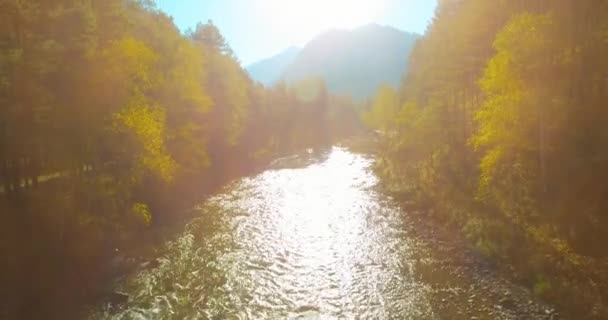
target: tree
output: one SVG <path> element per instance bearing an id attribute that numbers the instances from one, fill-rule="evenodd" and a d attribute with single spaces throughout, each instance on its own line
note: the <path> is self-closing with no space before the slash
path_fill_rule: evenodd
<path id="1" fill-rule="evenodd" d="M 383 85 L 379 90 L 373 101 L 372 107 L 370 111 L 364 115 L 365 122 L 370 126 L 387 134 L 393 133 L 400 107 L 398 96 L 394 89 L 388 85 Z"/>
<path id="2" fill-rule="evenodd" d="M 194 42 L 205 46 L 209 49 L 218 53 L 229 57 L 234 59 L 234 55 L 232 50 L 223 37 L 219 30 L 214 24 L 212 20 L 209 20 L 206 24 L 198 23 L 194 31 L 189 31 L 189 36 Z"/>

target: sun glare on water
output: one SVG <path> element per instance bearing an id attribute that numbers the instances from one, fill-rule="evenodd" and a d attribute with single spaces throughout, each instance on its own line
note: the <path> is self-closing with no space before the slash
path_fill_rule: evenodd
<path id="1" fill-rule="evenodd" d="M 297 37 L 304 37 L 308 33 L 319 33 L 333 28 L 340 29 L 351 29 L 369 23 L 374 22 L 383 12 L 387 6 L 386 4 L 387 0 L 268 0 L 264 1 L 260 1 L 260 9 L 264 12 L 264 16 L 269 17 L 269 22 L 277 27 L 277 32 L 287 32 L 294 34 L 295 40 L 301 40 Z"/>

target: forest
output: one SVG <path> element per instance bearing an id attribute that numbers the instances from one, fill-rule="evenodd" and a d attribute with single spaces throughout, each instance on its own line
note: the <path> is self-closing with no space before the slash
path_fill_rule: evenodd
<path id="1" fill-rule="evenodd" d="M 118 271 L 107 265 L 128 251 L 142 252 L 165 240 L 160 233 L 184 225 L 193 206 L 234 179 L 264 171 L 272 160 L 313 148 L 318 150 L 359 134 L 365 144 L 373 143 L 369 157 L 383 190 L 399 203 L 404 213 L 420 212 L 444 231 L 461 236 L 476 255 L 530 291 L 533 298 L 561 308 L 567 314 L 592 319 L 608 315 L 608 11 L 608 0 L 439 0 L 436 13 L 424 35 L 416 40 L 399 86 L 382 85 L 369 102 L 353 101 L 352 97 L 333 94 L 321 77 L 264 86 L 251 78 L 216 25 L 210 20 L 184 32 L 151 0 L 0 0 L 0 256 L 0 318 L 36 319 L 53 318 L 79 318 L 81 306 L 107 299 L 115 292 L 109 286 Z M 357 208 L 364 223 L 381 220 L 385 202 L 371 196 L 375 206 Z M 294 252 L 319 253 L 307 243 L 285 243 L 272 238 Z M 333 229 L 342 232 L 329 240 L 337 241 L 354 234 L 353 230 Z M 370 272 L 387 265 L 380 254 Z M 315 243 L 326 250 L 342 248 L 334 243 Z M 364 238 L 371 249 L 384 238 Z M 338 193 L 320 198 L 338 204 Z M 317 213 L 318 225 L 326 226 L 325 216 Z M 354 155 L 349 165 L 367 163 Z M 377 195 L 366 189 L 355 195 Z M 295 310 L 323 311 L 305 306 Z M 386 230 L 379 222 L 377 235 Z M 322 191 L 333 192 L 331 184 Z"/>
<path id="2" fill-rule="evenodd" d="M 267 89 L 250 79 L 215 25 L 210 20 L 183 34 L 169 16 L 157 9 L 152 1 L 98 0 L 89 1 L 71 0 L 33 1 L 1 0 L 0 5 L 0 186 L 0 246 L 2 262 L 0 295 L 8 307 L 0 311 L 26 318 L 41 318 L 49 308 L 59 309 L 84 303 L 98 293 L 97 288 L 112 275 L 105 274 L 105 263 L 121 248 L 148 241 L 151 230 L 179 220 L 179 212 L 234 177 L 248 174 L 278 155 L 312 146 L 320 146 L 361 129 L 359 117 L 350 98 L 330 95 L 321 80 L 309 80 L 290 86 L 282 84 Z"/>
<path id="3" fill-rule="evenodd" d="M 412 53 L 409 73 L 398 90 L 386 87 L 378 91 L 372 109 L 364 115 L 366 123 L 379 132 L 380 158 L 377 167 L 387 188 L 413 209 L 424 210 L 451 230 L 464 234 L 476 250 L 533 290 L 536 295 L 575 310 L 580 317 L 606 315 L 606 298 L 608 294 L 608 182 L 608 59 L 608 1 L 539 0 L 529 1 L 440 0 L 435 19 Z"/>

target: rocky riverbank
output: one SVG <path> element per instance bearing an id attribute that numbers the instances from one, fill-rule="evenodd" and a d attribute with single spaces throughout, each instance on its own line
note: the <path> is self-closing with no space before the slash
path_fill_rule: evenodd
<path id="1" fill-rule="evenodd" d="M 490 262 L 469 249 L 467 242 L 424 211 L 402 206 L 380 189 L 370 167 L 373 158 L 354 154 L 343 148 L 334 148 L 331 152 L 318 154 L 308 152 L 276 162 L 261 174 L 236 181 L 199 206 L 200 218 L 194 220 L 179 238 L 169 242 L 158 260 L 138 261 L 136 274 L 119 285 L 119 302 L 125 306 L 115 312 L 102 308 L 94 318 L 104 319 L 111 317 L 177 318 L 181 316 L 211 318 L 295 318 L 308 315 L 313 318 L 414 319 L 560 319 L 561 315 Z M 121 291 L 130 296 L 125 303 Z"/>
<path id="2" fill-rule="evenodd" d="M 502 270 L 470 249 L 459 234 L 452 233 L 423 211 L 403 209 L 408 223 L 408 231 L 417 241 L 413 250 L 414 268 L 413 272 L 420 281 L 431 286 L 432 305 L 436 314 L 443 319 L 562 319 L 559 313 L 552 307 L 538 300 L 530 290 L 513 282 Z"/>

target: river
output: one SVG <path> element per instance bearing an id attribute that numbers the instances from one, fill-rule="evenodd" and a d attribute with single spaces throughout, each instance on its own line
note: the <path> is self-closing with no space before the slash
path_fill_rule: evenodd
<path id="1" fill-rule="evenodd" d="M 433 253 L 432 244 L 420 237 L 421 233 L 390 197 L 382 193 L 377 186 L 378 180 L 371 168 L 374 159 L 337 147 L 317 153 L 309 152 L 275 161 L 272 166 L 260 174 L 235 181 L 197 207 L 198 217 L 188 224 L 181 235 L 166 244 L 156 267 L 143 269 L 117 285 L 117 289 L 130 295 L 128 304 L 117 311 L 101 306 L 91 315 L 93 319 L 427 319 L 488 319 L 553 318 L 557 315 L 533 299 L 525 290 L 486 270 L 457 266 L 444 266 L 447 257 Z"/>

